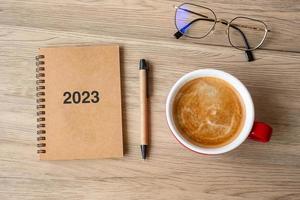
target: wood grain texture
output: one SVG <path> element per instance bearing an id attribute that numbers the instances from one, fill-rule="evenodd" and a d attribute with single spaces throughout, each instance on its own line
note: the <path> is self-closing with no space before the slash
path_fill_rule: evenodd
<path id="1" fill-rule="evenodd" d="M 0 199 L 181 199 L 220 199 L 241 200 L 252 199 L 293 200 L 300 199 L 300 65 L 300 48 L 299 2 L 291 0 L 258 1 L 218 0 L 212 2 L 200 1 L 189 1 L 207 6 L 215 10 L 218 16 L 229 19 L 236 15 L 244 15 L 259 18 L 266 21 L 272 31 L 262 49 L 255 51 L 256 62 L 246 63 L 243 53 L 228 46 L 221 32 L 213 35 L 214 39 L 210 38 L 200 41 L 188 39 L 176 40 L 171 36 L 174 31 L 173 17 L 174 13 L 173 5 L 181 3 L 170 1 L 146 1 L 130 0 L 126 1 L 68 0 L 63 1 L 21 0 L 2 0 L 0 4 L 0 186 Z M 114 159 L 79 161 L 60 161 L 44 162 L 38 161 L 36 153 L 35 78 L 35 57 L 38 47 L 63 45 L 96 44 L 115 43 L 121 45 L 121 58 L 123 97 L 125 157 L 121 159 Z M 247 85 L 253 97 L 257 119 L 270 123 L 274 129 L 274 134 L 270 143 L 266 144 L 248 141 L 232 152 L 217 156 L 206 156 L 193 153 L 180 146 L 169 131 L 165 117 L 165 103 L 168 92 L 177 79 L 186 73 L 200 68 L 214 68 L 224 70 L 236 76 Z M 140 158 L 139 74 L 138 62 L 141 57 L 149 60 L 152 70 L 150 74 L 151 84 L 151 140 L 150 159 L 144 162 Z"/>

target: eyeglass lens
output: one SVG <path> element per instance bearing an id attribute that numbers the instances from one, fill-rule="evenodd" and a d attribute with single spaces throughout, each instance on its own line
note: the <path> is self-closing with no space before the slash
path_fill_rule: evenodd
<path id="1" fill-rule="evenodd" d="M 199 38 L 204 37 L 210 32 L 213 27 L 215 23 L 215 17 L 212 11 L 208 9 L 201 7 L 189 4 L 184 4 L 177 8 L 176 13 L 175 21 L 177 29 L 183 34 L 186 36 L 193 37 L 197 37 Z"/>
<path id="2" fill-rule="evenodd" d="M 239 17 L 237 18 L 236 18 L 231 22 L 228 30 L 229 32 L 228 36 L 231 43 L 234 47 L 244 50 L 247 49 L 254 49 L 259 46 L 263 39 L 264 39 L 265 33 L 265 26 L 262 22 L 247 18 Z M 246 37 L 248 44 L 244 41 Z"/>

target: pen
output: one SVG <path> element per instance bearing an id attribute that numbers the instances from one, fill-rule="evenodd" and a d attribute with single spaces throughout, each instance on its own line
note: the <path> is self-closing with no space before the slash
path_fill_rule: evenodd
<path id="1" fill-rule="evenodd" d="M 148 140 L 149 129 L 148 128 L 148 88 L 147 83 L 148 85 L 147 74 L 149 69 L 145 59 L 141 59 L 139 65 L 140 86 L 140 99 L 141 119 L 141 145 L 140 145 L 142 157 L 144 159 L 146 159 L 147 154 Z"/>

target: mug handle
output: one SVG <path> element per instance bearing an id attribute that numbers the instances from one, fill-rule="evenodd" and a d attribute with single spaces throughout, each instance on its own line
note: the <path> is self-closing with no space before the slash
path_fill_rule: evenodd
<path id="1" fill-rule="evenodd" d="M 263 142 L 265 142 L 264 143 L 269 141 L 271 137 L 272 133 L 272 127 L 271 127 L 267 124 L 263 122 L 259 122 L 255 121 L 253 125 L 253 127 L 248 137 L 249 138 L 256 141 Z"/>

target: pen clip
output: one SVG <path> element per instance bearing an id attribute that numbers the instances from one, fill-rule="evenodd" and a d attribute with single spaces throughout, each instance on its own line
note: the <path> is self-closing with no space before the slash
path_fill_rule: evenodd
<path id="1" fill-rule="evenodd" d="M 146 86 L 146 95 L 148 99 L 150 96 L 150 91 L 149 84 L 150 86 L 149 81 L 149 69 L 147 66 L 146 73 L 146 83 L 147 81 Z"/>
<path id="2" fill-rule="evenodd" d="M 149 66 L 145 59 L 141 59 L 139 65 L 139 69 L 141 70 L 145 70 L 146 72 L 146 95 L 148 99 L 150 97 L 149 86 Z"/>

